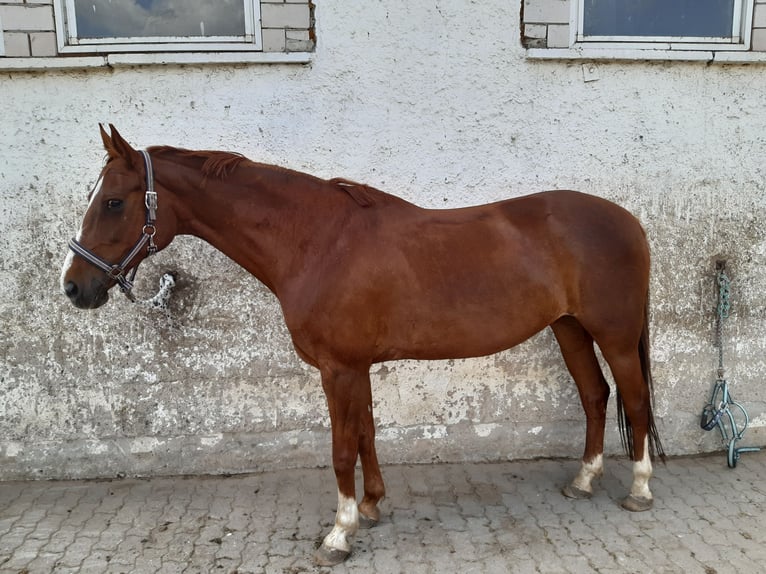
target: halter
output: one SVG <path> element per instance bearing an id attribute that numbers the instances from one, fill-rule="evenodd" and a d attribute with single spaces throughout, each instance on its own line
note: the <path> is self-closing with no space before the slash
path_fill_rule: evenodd
<path id="1" fill-rule="evenodd" d="M 76 254 L 103 271 L 112 279 L 118 283 L 122 292 L 133 302 L 137 299 L 132 295 L 133 282 L 138 268 L 138 264 L 133 268 L 129 275 L 125 275 L 130 264 L 146 245 L 148 257 L 158 252 L 154 240 L 156 229 L 157 194 L 154 189 L 153 169 L 150 156 L 147 151 L 141 150 L 144 159 L 146 170 L 146 190 L 145 194 L 146 222 L 142 229 L 142 235 L 136 242 L 131 250 L 122 260 L 119 264 L 111 264 L 82 245 L 74 238 L 69 241 L 69 248 Z"/>

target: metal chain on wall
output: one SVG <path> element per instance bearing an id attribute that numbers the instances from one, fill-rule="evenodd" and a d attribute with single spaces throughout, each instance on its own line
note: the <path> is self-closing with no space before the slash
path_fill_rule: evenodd
<path id="1" fill-rule="evenodd" d="M 741 453 L 761 450 L 756 447 L 737 447 L 736 442 L 741 440 L 749 422 L 748 414 L 742 405 L 734 401 L 729 390 L 729 385 L 725 377 L 724 358 L 723 323 L 729 317 L 731 309 L 731 281 L 726 273 L 724 260 L 717 263 L 716 283 L 717 287 L 715 339 L 715 345 L 718 350 L 718 360 L 717 379 L 714 386 L 710 402 L 703 408 L 700 425 L 704 430 L 709 431 L 718 426 L 727 454 L 727 462 L 730 469 L 735 467 Z M 741 424 L 736 423 L 735 412 L 743 419 Z M 734 411 L 729 407 L 735 407 Z"/>

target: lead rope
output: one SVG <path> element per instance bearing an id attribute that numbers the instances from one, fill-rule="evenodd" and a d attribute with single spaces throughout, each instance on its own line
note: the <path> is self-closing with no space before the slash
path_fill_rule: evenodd
<path id="1" fill-rule="evenodd" d="M 168 314 L 169 312 L 169 301 L 173 290 L 176 285 L 177 278 L 175 272 L 166 272 L 161 277 L 159 281 L 159 290 L 153 297 L 140 300 L 136 298 L 135 303 L 153 310 L 160 310 Z"/>
<path id="2" fill-rule="evenodd" d="M 718 350 L 718 360 L 717 379 L 714 386 L 710 402 L 703 408 L 700 425 L 704 430 L 709 431 L 718 426 L 727 454 L 727 462 L 730 469 L 735 467 L 741 453 L 759 451 L 758 447 L 736 447 L 736 442 L 741 440 L 749 422 L 748 414 L 742 405 L 734 401 L 730 393 L 728 383 L 725 377 L 723 341 L 723 323 L 729 316 L 731 307 L 730 298 L 730 288 L 731 282 L 725 270 L 725 262 L 721 261 L 717 263 L 717 273 L 716 277 L 717 295 L 715 337 L 714 343 Z M 744 421 L 740 429 L 734 416 L 735 412 L 739 413 Z M 734 411 L 729 407 L 736 407 Z"/>

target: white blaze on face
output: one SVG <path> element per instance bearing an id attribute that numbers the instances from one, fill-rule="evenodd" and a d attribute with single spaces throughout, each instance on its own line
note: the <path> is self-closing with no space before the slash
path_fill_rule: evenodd
<path id="1" fill-rule="evenodd" d="M 73 264 L 75 253 L 69 249 L 64 261 L 60 278 L 60 284 L 63 292 L 65 289 L 65 276 Z M 101 191 L 102 187 L 99 182 L 98 186 L 91 195 L 88 206 L 88 210 L 94 202 Z M 80 242 L 82 238 L 82 225 L 81 225 L 76 235 L 75 239 Z"/>
<path id="2" fill-rule="evenodd" d="M 62 292 L 65 292 L 65 277 L 72 265 L 74 260 L 74 254 L 70 249 L 67 254 L 63 265 L 61 274 L 60 279 L 60 283 Z"/>
<path id="3" fill-rule="evenodd" d="M 338 506 L 336 516 L 335 525 L 333 529 L 325 538 L 323 544 L 327 548 L 339 550 L 345 552 L 350 552 L 351 546 L 348 538 L 354 535 L 358 529 L 359 521 L 359 517 L 358 508 L 355 499 L 344 496 L 339 491 L 338 496 Z"/>

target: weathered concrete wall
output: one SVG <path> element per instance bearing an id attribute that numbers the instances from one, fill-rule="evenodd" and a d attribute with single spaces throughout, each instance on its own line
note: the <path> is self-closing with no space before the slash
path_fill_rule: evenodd
<path id="1" fill-rule="evenodd" d="M 94 313 L 75 310 L 59 292 L 58 280 L 68 238 L 76 231 L 103 157 L 96 123 L 112 121 L 135 146 L 161 144 L 237 150 L 255 159 L 331 177 L 344 176 L 367 182 L 428 207 L 463 206 L 550 188 L 575 188 L 615 200 L 634 212 L 645 224 L 653 251 L 652 326 L 658 424 L 669 454 L 685 454 L 720 448 L 718 437 L 699 429 L 699 415 L 711 389 L 717 357 L 712 342 L 715 259 L 726 258 L 732 279 L 733 315 L 726 324 L 728 377 L 752 417 L 747 443 L 766 444 L 766 306 L 766 253 L 764 68 L 676 63 L 599 63 L 585 81 L 580 63 L 526 61 L 519 39 L 517 1 L 345 2 L 326 0 L 316 7 L 317 51 L 309 66 L 150 67 L 5 75 L 0 78 L 0 320 L 0 478 L 111 476 L 119 474 L 217 473 L 285 466 L 327 464 L 330 459 L 328 419 L 317 373 L 296 359 L 276 301 L 264 287 L 220 254 L 193 238 L 181 238 L 140 270 L 138 292 L 152 294 L 163 269 L 178 269 L 181 283 L 168 316 L 132 306 L 118 297 Z M 576 393 L 548 331 L 517 348 L 489 358 L 428 363 L 392 362 L 372 368 L 382 462 L 580 456 L 585 424 Z M 618 453 L 619 440 L 610 420 L 607 450 Z"/>

